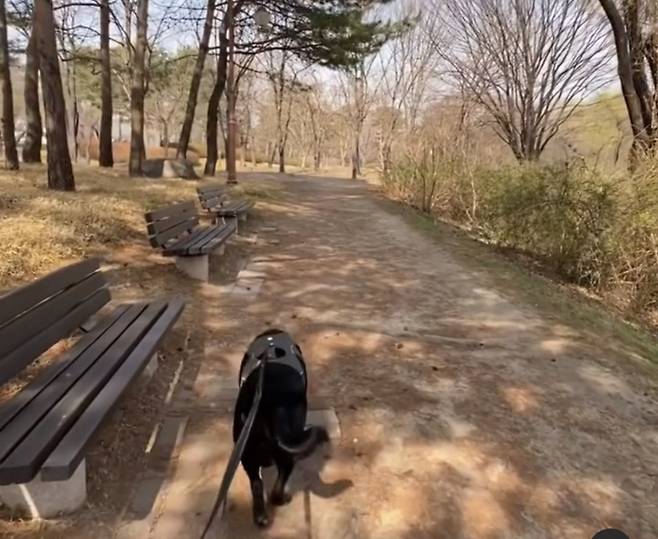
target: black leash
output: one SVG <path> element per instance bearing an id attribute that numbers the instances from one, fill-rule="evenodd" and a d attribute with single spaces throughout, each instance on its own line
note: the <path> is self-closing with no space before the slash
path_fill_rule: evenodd
<path id="1" fill-rule="evenodd" d="M 230 486 L 241 459 L 244 449 L 252 428 L 259 406 L 262 395 L 265 367 L 268 354 L 260 360 L 259 371 L 256 390 L 250 411 L 229 459 L 221 484 L 218 495 L 205 528 L 200 539 L 204 539 L 220 509 L 223 509 Z"/>

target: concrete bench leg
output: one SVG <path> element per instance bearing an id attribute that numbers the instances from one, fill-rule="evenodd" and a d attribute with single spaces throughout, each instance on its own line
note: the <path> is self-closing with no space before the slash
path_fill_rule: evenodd
<path id="1" fill-rule="evenodd" d="M 248 214 L 247 212 L 243 212 L 239 214 L 239 220 L 245 222 L 248 220 Z"/>
<path id="2" fill-rule="evenodd" d="M 200 256 L 176 257 L 176 264 L 179 269 L 191 277 L 198 280 L 206 282 L 209 280 L 209 264 L 208 255 L 198 255 Z"/>
<path id="3" fill-rule="evenodd" d="M 232 218 L 235 222 L 235 234 L 238 235 L 240 234 L 240 228 L 239 224 L 240 218 L 239 220 L 238 216 L 234 216 L 236 217 Z"/>
<path id="4" fill-rule="evenodd" d="M 86 503 L 86 462 L 84 458 L 69 480 L 46 482 L 42 481 L 38 476 L 29 483 L 0 486 L 0 501 L 12 511 L 35 519 L 43 519 L 52 518 L 62 514 L 72 513 L 80 509 Z"/>

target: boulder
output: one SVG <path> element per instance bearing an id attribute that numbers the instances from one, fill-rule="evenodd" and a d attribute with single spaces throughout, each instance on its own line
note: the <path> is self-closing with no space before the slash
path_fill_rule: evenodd
<path id="1" fill-rule="evenodd" d="M 197 179 L 199 178 L 194 169 L 192 161 L 185 159 L 146 159 L 143 164 L 144 176 L 151 178 L 168 178 Z"/>

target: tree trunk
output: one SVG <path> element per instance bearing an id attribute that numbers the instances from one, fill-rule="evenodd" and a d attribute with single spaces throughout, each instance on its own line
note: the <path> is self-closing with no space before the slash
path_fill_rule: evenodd
<path id="1" fill-rule="evenodd" d="M 381 158 L 382 172 L 385 176 L 390 172 L 392 160 L 391 155 L 392 157 L 392 147 L 390 141 L 385 141 L 382 146 L 381 151 Z"/>
<path id="2" fill-rule="evenodd" d="M 314 154 L 314 169 L 316 172 L 320 170 L 321 166 L 321 150 L 317 147 Z"/>
<path id="3" fill-rule="evenodd" d="M 285 147 L 283 144 L 279 144 L 278 148 L 279 172 L 280 173 L 285 173 Z"/>
<path id="4" fill-rule="evenodd" d="M 236 148 L 238 132 L 238 123 L 236 115 L 237 91 L 238 93 L 235 59 L 235 29 L 238 12 L 234 0 L 228 0 L 227 5 L 226 12 L 228 39 L 228 69 L 225 93 L 227 106 L 226 143 L 225 161 L 227 176 L 227 183 L 232 184 L 237 183 L 236 156 Z"/>
<path id="5" fill-rule="evenodd" d="M 26 127 L 24 141 L 22 149 L 23 161 L 26 163 L 41 163 L 41 152 L 43 129 L 40 108 L 38 83 L 39 85 L 39 55 L 37 47 L 37 35 L 34 29 L 34 20 L 33 27 L 27 46 L 26 52 L 25 75 L 24 92 Z"/>
<path id="6" fill-rule="evenodd" d="M 627 32 L 624 22 L 614 0 L 600 0 L 601 5 L 611 25 L 614 37 L 618 64 L 618 73 L 633 134 L 633 141 L 630 159 L 632 168 L 638 161 L 651 145 L 648 134 L 645 129 L 642 113 L 642 105 L 634 84 L 633 67 Z"/>
<path id="7" fill-rule="evenodd" d="M 147 45 L 148 7 L 148 0 L 137 0 L 137 19 L 136 23 L 137 31 L 136 43 L 133 60 L 130 107 L 131 107 L 131 133 L 129 167 L 129 176 L 141 176 L 143 172 L 143 162 L 145 155 L 144 130 L 145 70 L 145 60 Z"/>
<path id="8" fill-rule="evenodd" d="M 185 114 L 178 143 L 177 154 L 177 158 L 185 158 L 188 149 L 193 126 L 199 91 L 206 57 L 208 53 L 209 43 L 212 31 L 216 0 L 208 0 L 206 18 L 193 73 L 190 86 Z"/>
<path id="9" fill-rule="evenodd" d="M 37 45 L 39 53 L 39 58 L 42 90 L 46 120 L 47 157 L 48 173 L 48 188 L 53 189 L 72 191 L 76 190 L 72 166 L 67 142 L 66 121 L 66 109 L 56 44 L 55 29 L 52 0 L 35 0 L 35 28 L 37 32 Z"/>
<path id="10" fill-rule="evenodd" d="M 360 163 L 361 159 L 360 154 L 360 137 L 357 136 L 355 139 L 355 143 L 354 150 L 352 158 L 352 179 L 357 179 L 361 172 Z"/>
<path id="11" fill-rule="evenodd" d="M 653 94 L 649 87 L 645 71 L 645 45 L 640 26 L 640 13 L 639 0 L 624 2 L 625 14 L 625 24 L 633 76 L 633 84 L 640 104 L 644 130 L 645 130 L 649 138 L 652 136 L 653 124 Z"/>
<path id="12" fill-rule="evenodd" d="M 102 167 L 113 167 L 112 132 L 113 103 L 112 98 L 111 66 L 109 33 L 110 23 L 110 13 L 109 0 L 101 0 L 100 7 L 100 53 L 101 75 L 101 115 L 99 139 L 99 165 Z"/>
<path id="13" fill-rule="evenodd" d="M 2 98 L 3 102 L 2 119 L 2 131 L 6 164 L 7 168 L 11 170 L 17 170 L 19 166 L 15 135 L 13 101 L 13 94 L 10 74 L 9 57 L 7 33 L 7 24 L 4 0 L 0 0 L 0 75 L 2 78 Z"/>
<path id="14" fill-rule="evenodd" d="M 91 161 L 91 151 L 93 140 L 97 135 L 96 130 L 92 125 L 89 130 L 86 147 L 85 152 L 86 150 L 86 162 L 88 166 Z"/>
<path id="15" fill-rule="evenodd" d="M 227 73 L 228 43 L 225 26 L 223 24 L 220 32 L 219 53 L 217 63 L 217 77 L 208 103 L 206 133 L 207 157 L 204 171 L 204 175 L 209 176 L 215 175 L 218 158 L 218 125 L 219 105 L 226 83 Z"/>
<path id="16" fill-rule="evenodd" d="M 162 137 L 164 140 L 164 158 L 166 159 L 168 158 L 169 148 L 169 127 L 168 122 L 163 120 L 162 123 Z"/>
<path id="17" fill-rule="evenodd" d="M 76 83 L 75 60 L 66 63 L 66 69 L 67 91 L 70 98 L 70 118 L 68 118 L 67 130 L 70 138 L 69 148 L 71 152 L 71 159 L 76 163 L 78 159 L 79 149 L 78 145 L 79 125 L 79 114 Z"/>

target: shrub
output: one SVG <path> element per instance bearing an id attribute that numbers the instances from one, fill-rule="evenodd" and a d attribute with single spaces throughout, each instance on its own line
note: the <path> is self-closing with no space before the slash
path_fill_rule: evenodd
<path id="1" fill-rule="evenodd" d="M 491 173 L 491 180 L 484 184 L 480 182 L 481 207 L 477 222 L 481 234 L 495 243 L 530 253 L 547 261 L 556 271 L 570 279 L 580 283 L 598 286 L 605 277 L 606 243 L 606 234 L 613 222 L 615 209 L 612 185 L 603 181 L 596 173 L 583 167 L 525 166 L 498 170 Z"/>
<path id="2" fill-rule="evenodd" d="M 496 168 L 471 166 L 457 154 L 437 156 L 428 150 L 397 161 L 382 182 L 388 194 L 425 212 L 466 226 L 487 242 L 521 251 L 542 261 L 564 277 L 574 282 L 602 290 L 620 292 L 627 308 L 644 313 L 658 308 L 658 166 L 650 167 L 637 175 L 604 177 L 599 170 L 587 167 L 583 162 L 563 165 L 520 165 Z"/>

